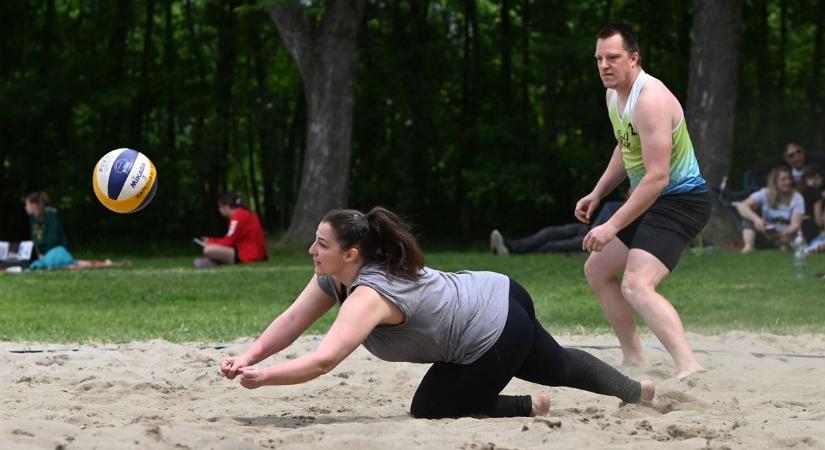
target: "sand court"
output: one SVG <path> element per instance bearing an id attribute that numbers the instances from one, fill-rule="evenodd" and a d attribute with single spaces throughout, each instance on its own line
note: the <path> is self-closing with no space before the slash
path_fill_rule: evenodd
<path id="1" fill-rule="evenodd" d="M 382 362 L 361 348 L 330 373 L 303 385 L 262 388 L 250 391 L 219 376 L 219 361 L 225 356 L 242 352 L 253 340 L 244 339 L 227 345 L 181 344 L 157 341 L 91 345 L 0 343 L 0 440 L 3 449 L 89 449 L 93 448 L 230 449 L 244 448 L 327 449 L 432 449 L 623 448 L 630 449 L 825 448 L 825 336 L 780 336 L 732 331 L 718 336 L 689 335 L 708 371 L 682 381 L 674 379 L 670 357 L 654 345 L 647 346 L 650 367 L 622 370 L 637 379 L 647 375 L 657 381 L 658 391 L 654 405 L 626 405 L 619 400 L 566 388 L 545 388 L 516 379 L 504 391 L 525 395 L 543 389 L 552 395 L 550 415 L 528 418 L 416 420 L 408 416 L 409 402 L 428 365 Z M 615 365 L 621 357 L 612 335 L 556 336 L 561 344 L 578 346 Z M 307 335 L 272 360 L 291 359 L 315 347 L 319 338 Z M 652 336 L 645 336 L 645 342 L 656 342 Z"/>

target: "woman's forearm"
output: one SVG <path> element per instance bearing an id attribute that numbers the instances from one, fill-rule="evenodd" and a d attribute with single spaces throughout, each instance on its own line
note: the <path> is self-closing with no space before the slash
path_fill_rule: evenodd
<path id="1" fill-rule="evenodd" d="M 280 351 L 287 347 L 299 337 L 303 330 L 296 328 L 290 319 L 288 319 L 286 314 L 282 314 L 276 318 L 249 348 L 245 353 L 251 364 L 255 364 Z"/>
<path id="2" fill-rule="evenodd" d="M 332 370 L 336 364 L 329 362 L 325 362 L 314 353 L 310 353 L 296 359 L 273 366 L 262 369 L 264 375 L 263 384 L 268 385 L 283 385 L 298 384 L 306 382 L 316 378 Z"/>

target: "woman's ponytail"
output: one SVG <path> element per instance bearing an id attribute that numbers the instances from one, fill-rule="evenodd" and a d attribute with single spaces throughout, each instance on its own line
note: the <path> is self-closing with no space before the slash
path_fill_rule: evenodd
<path id="1" fill-rule="evenodd" d="M 383 266 L 388 273 L 410 280 L 415 280 L 419 278 L 425 262 L 423 253 L 411 232 L 409 226 L 402 221 L 398 215 L 383 207 L 376 207 L 366 214 L 356 210 L 334 210 L 327 214 L 323 221 L 331 225 L 342 248 L 347 249 L 354 247 L 358 247 L 365 262 L 379 264 Z"/>

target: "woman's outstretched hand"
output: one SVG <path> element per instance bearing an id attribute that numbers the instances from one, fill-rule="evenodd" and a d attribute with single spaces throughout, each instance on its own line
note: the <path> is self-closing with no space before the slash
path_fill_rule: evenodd
<path id="1" fill-rule="evenodd" d="M 249 365 L 248 361 L 244 358 L 239 356 L 240 357 L 228 357 L 223 359 L 221 366 L 221 371 L 224 376 L 229 379 L 234 379 L 237 375 L 241 374 L 242 369 Z"/>
<path id="2" fill-rule="evenodd" d="M 262 369 L 254 367 L 248 366 L 240 370 L 241 376 L 240 384 L 244 387 L 250 389 L 254 389 L 264 385 L 265 383 L 265 375 Z"/>

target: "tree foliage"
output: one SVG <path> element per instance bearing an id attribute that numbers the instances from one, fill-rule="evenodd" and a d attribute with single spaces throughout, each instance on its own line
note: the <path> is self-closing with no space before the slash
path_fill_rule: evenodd
<path id="1" fill-rule="evenodd" d="M 75 242 L 135 235 L 144 240 L 221 232 L 224 225 L 214 209 L 217 194 L 230 189 L 247 197 L 273 234 L 286 230 L 295 207 L 304 156 L 307 108 L 298 69 L 264 8 L 255 1 L 138 0 L 102 1 L 12 0 L 0 4 L 0 239 L 20 239 L 27 233 L 21 198 L 30 190 L 47 190 L 58 207 Z M 425 240 L 480 240 L 494 226 L 515 234 L 551 223 L 571 222 L 573 203 L 591 188 L 606 164 L 614 143 L 593 58 L 595 33 L 610 19 L 630 21 L 639 33 L 645 70 L 664 81 L 686 105 L 694 1 L 562 0 L 368 0 L 359 30 L 348 204 L 363 209 L 380 204 L 394 208 L 417 224 Z M 744 0 L 739 55 L 740 59 L 730 176 L 734 184 L 755 161 L 778 156 L 785 141 L 797 140 L 813 151 L 823 150 L 825 79 L 822 66 L 825 0 L 790 2 L 783 0 Z M 100 207 L 90 190 L 90 174 L 97 159 L 109 150 L 127 145 L 147 153 L 159 169 L 159 191 L 152 204 L 137 215 L 117 216 Z M 311 13 L 322 18 L 327 2 L 310 1 Z"/>

